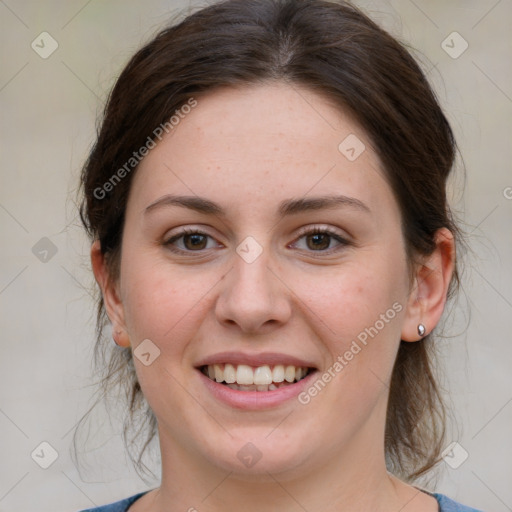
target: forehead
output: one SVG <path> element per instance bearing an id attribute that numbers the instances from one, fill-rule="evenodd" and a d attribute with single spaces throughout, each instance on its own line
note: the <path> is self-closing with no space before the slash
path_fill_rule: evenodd
<path id="1" fill-rule="evenodd" d="M 281 83 L 238 87 L 226 87 L 195 97 L 197 104 L 149 153 L 140 164 L 133 182 L 131 195 L 138 208 L 146 206 L 165 193 L 173 193 L 208 197 L 239 214 L 245 209 L 249 210 L 257 204 L 261 208 L 279 203 L 285 198 L 339 193 L 353 196 L 371 204 L 394 209 L 392 194 L 386 181 L 378 158 L 367 135 L 350 115 L 323 96 L 303 87 Z"/>

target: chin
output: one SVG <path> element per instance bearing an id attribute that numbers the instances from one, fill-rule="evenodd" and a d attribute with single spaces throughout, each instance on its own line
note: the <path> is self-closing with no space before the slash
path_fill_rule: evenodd
<path id="1" fill-rule="evenodd" d="M 275 478 L 286 480 L 305 472 L 305 464 L 314 454 L 310 443 L 306 443 L 304 433 L 296 438 L 291 433 L 270 428 L 256 428 L 252 427 L 243 430 L 243 434 L 231 437 L 226 433 L 225 443 L 219 443 L 217 439 L 212 442 L 211 451 L 204 455 L 212 465 L 231 473 L 233 478 L 248 481 L 260 482 L 264 481 L 275 482 Z M 304 450 L 304 446 L 308 446 L 307 454 Z"/>

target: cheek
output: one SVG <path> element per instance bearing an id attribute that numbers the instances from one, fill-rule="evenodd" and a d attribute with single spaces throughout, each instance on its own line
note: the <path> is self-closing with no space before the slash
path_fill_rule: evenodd
<path id="1" fill-rule="evenodd" d="M 177 353 L 181 348 L 180 341 L 191 337 L 191 331 L 201 316 L 208 296 L 207 291 L 213 287 L 219 279 L 207 272 L 198 273 L 192 269 L 185 271 L 174 268 L 167 263 L 150 256 L 149 257 L 127 258 L 121 278 L 123 283 L 123 302 L 125 307 L 126 323 L 133 344 L 136 345 L 144 339 L 149 338 L 161 347 L 165 346 L 166 353 Z"/>
<path id="2" fill-rule="evenodd" d="M 347 266 L 334 272 L 322 280 L 323 284 L 319 287 L 319 280 L 314 278 L 309 279 L 303 276 L 295 281 L 301 285 L 297 293 L 318 317 L 324 321 L 332 337 L 342 339 L 356 335 L 367 327 L 374 324 L 385 312 L 391 308 L 394 302 L 403 300 L 403 288 L 398 280 L 392 278 L 392 269 L 388 271 L 363 264 Z"/>
<path id="3" fill-rule="evenodd" d="M 327 352 L 327 366 L 332 365 L 335 361 L 339 362 L 334 372 L 346 386 L 357 388 L 357 393 L 373 393 L 370 383 L 372 379 L 377 387 L 390 376 L 399 344 L 402 318 L 405 307 L 405 268 L 396 263 L 398 258 L 389 257 L 371 258 L 368 252 L 368 262 L 365 258 L 339 268 L 321 281 L 325 285 L 319 286 L 320 280 L 303 276 L 295 281 L 301 284 L 296 293 L 308 307 L 303 309 L 303 315 L 308 314 L 310 319 L 309 324 L 317 326 L 317 336 L 321 343 L 320 350 Z"/>
<path id="4" fill-rule="evenodd" d="M 179 270 L 170 266 L 168 261 L 160 261 L 153 255 L 143 256 L 139 255 L 135 258 L 126 257 L 121 277 L 123 284 L 123 299 L 125 310 L 125 319 L 131 343 L 134 349 L 144 340 L 149 339 L 159 348 L 160 352 L 157 358 L 148 366 L 143 365 L 134 357 L 136 373 L 145 397 L 155 412 L 168 409 L 183 410 L 190 405 L 188 393 L 183 393 L 182 383 L 183 367 L 188 367 L 189 361 L 185 361 L 188 344 L 196 337 L 208 308 L 208 291 L 212 289 L 219 278 L 208 272 L 188 271 Z"/>
<path id="5" fill-rule="evenodd" d="M 327 351 L 326 366 L 317 379 L 325 378 L 328 385 L 313 382 L 303 401 L 311 400 L 315 417 L 322 417 L 324 422 L 337 424 L 346 420 L 347 410 L 351 414 L 354 422 L 362 421 L 376 405 L 387 391 L 400 341 L 401 321 L 404 309 L 401 287 L 388 278 L 382 280 L 382 271 L 368 265 L 358 266 L 331 278 L 322 293 L 309 291 L 309 307 L 326 325 L 319 338 L 322 344 L 319 348 Z M 303 293 L 313 288 L 303 281 Z M 323 398 L 315 402 L 317 394 L 321 394 Z"/>

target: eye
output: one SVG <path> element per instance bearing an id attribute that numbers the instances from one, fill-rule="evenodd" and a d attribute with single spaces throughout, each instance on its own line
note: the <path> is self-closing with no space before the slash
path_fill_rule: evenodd
<path id="1" fill-rule="evenodd" d="M 293 244 L 289 246 L 310 252 L 316 252 L 325 254 L 329 254 L 337 251 L 350 244 L 344 237 L 334 231 L 321 227 L 316 226 L 303 231 Z M 219 247 L 219 244 L 209 235 L 198 229 L 184 228 L 182 231 L 167 239 L 164 243 L 172 252 L 181 253 L 199 252 L 205 250 Z M 300 242 L 306 242 L 301 244 Z"/>
<path id="2" fill-rule="evenodd" d="M 351 243 L 339 234 L 331 230 L 320 227 L 313 227 L 306 231 L 302 232 L 297 240 L 299 241 L 304 240 L 305 244 L 300 248 L 298 241 L 293 243 L 298 249 L 316 252 L 329 253 L 334 252 L 350 244 Z"/>
<path id="3" fill-rule="evenodd" d="M 179 233 L 166 240 L 163 245 L 170 247 L 168 248 L 174 252 L 197 252 L 203 250 L 210 249 L 218 246 L 208 234 L 196 229 L 185 228 Z M 214 242 L 208 245 L 208 238 Z"/>

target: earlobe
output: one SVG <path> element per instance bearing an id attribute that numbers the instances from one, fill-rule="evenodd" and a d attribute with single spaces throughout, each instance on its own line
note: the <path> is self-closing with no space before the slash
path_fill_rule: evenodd
<path id="1" fill-rule="evenodd" d="M 124 317 L 124 308 L 117 289 L 116 283 L 114 283 L 108 271 L 104 255 L 101 251 L 100 241 L 96 239 L 91 247 L 91 262 L 94 275 L 97 282 L 101 290 L 107 314 L 112 324 L 112 336 L 117 345 L 124 347 L 128 347 L 130 343 L 125 324 Z"/>
<path id="2" fill-rule="evenodd" d="M 118 330 L 113 331 L 112 336 L 112 337 L 114 341 L 117 345 L 122 347 L 126 347 L 130 346 L 129 338 L 125 330 L 121 330 L 117 328 L 116 329 Z"/>
<path id="3" fill-rule="evenodd" d="M 410 342 L 418 341 L 432 331 L 439 321 L 443 312 L 447 297 L 449 287 L 455 266 L 455 243 L 453 235 L 447 228 L 441 228 L 436 232 L 435 239 L 436 247 L 430 256 L 424 257 L 417 267 L 414 283 L 409 298 L 401 334 L 401 340 Z"/>

